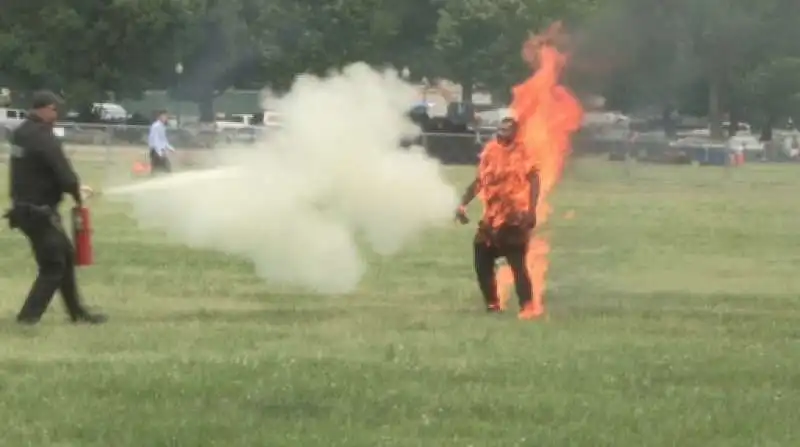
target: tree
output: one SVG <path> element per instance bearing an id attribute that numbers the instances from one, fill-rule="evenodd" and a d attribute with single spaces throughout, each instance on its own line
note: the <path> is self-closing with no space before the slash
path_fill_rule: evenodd
<path id="1" fill-rule="evenodd" d="M 244 84 L 255 76 L 265 53 L 270 51 L 256 39 L 255 32 L 262 23 L 266 14 L 272 11 L 269 7 L 270 2 L 253 0 L 189 0 L 184 3 L 184 11 L 188 19 L 167 44 L 172 46 L 173 56 L 170 68 L 179 63 L 185 71 L 172 76 L 172 95 L 179 99 L 197 102 L 201 122 L 214 122 L 213 98 L 232 86 Z M 263 12 L 261 7 L 267 7 Z"/>
<path id="2" fill-rule="evenodd" d="M 213 97 L 231 87 L 261 88 L 267 86 L 279 91 L 289 87 L 298 73 L 322 74 L 352 62 L 363 61 L 376 65 L 393 65 L 413 52 L 417 46 L 408 44 L 413 27 L 407 28 L 404 19 L 410 15 L 409 4 L 388 0 L 225 0 L 190 0 L 187 9 L 192 23 L 180 32 L 176 45 L 176 57 L 187 71 L 177 80 L 172 94 L 182 99 L 198 102 L 202 121 L 213 120 Z M 422 35 L 415 41 L 422 44 L 427 36 Z M 410 4 L 417 4 L 428 0 L 410 0 Z"/>
<path id="3" fill-rule="evenodd" d="M 628 108 L 640 104 L 668 106 L 680 98 L 684 101 L 683 108 L 709 114 L 712 136 L 722 137 L 722 120 L 726 110 L 733 122 L 742 118 L 753 108 L 748 102 L 761 95 L 748 91 L 743 80 L 747 75 L 770 61 L 786 57 L 791 48 L 796 48 L 800 4 L 791 0 L 766 0 L 755 2 L 744 0 L 677 0 L 666 2 L 655 0 L 606 0 L 593 22 L 594 28 L 584 42 L 590 53 L 613 60 L 613 67 L 605 81 L 605 89 L 613 104 Z M 769 77 L 752 74 L 761 79 L 761 89 Z"/>
<path id="4" fill-rule="evenodd" d="M 676 29 L 679 24 L 674 21 L 669 2 L 641 0 L 610 0 L 591 5 L 591 13 L 584 21 L 575 39 L 575 49 L 569 74 L 575 82 L 589 90 L 604 93 L 608 100 L 607 104 L 615 109 L 628 110 L 655 105 L 662 107 L 670 104 L 681 87 L 698 75 L 688 39 L 685 34 Z"/>
<path id="5" fill-rule="evenodd" d="M 433 39 L 438 27 L 440 0 L 406 0 L 401 2 L 397 1 L 387 3 L 384 15 L 392 17 L 397 21 L 395 32 L 385 37 L 381 49 L 384 61 L 391 62 L 399 71 L 408 66 L 412 79 L 419 80 L 425 78 L 434 79 L 440 72 L 440 62 L 433 43 Z"/>
<path id="6" fill-rule="evenodd" d="M 520 57 L 520 49 L 529 32 L 543 27 L 556 20 L 564 19 L 568 21 L 594 9 L 597 2 L 590 0 L 576 2 L 525 0 L 445 0 L 439 10 L 439 19 L 433 41 L 440 60 L 439 74 L 460 83 L 462 87 L 463 102 L 471 101 L 473 85 L 478 84 L 507 93 L 509 86 L 516 83 L 529 74 Z"/>
<path id="7" fill-rule="evenodd" d="M 519 18 L 524 14 L 525 4 L 517 0 L 446 0 L 440 9 L 436 32 L 433 41 L 439 57 L 440 64 L 437 71 L 440 76 L 456 81 L 462 85 L 462 101 L 471 102 L 473 84 L 478 83 L 500 83 L 498 73 L 519 73 L 521 68 L 519 60 L 519 49 L 528 29 L 520 23 Z"/>
<path id="8" fill-rule="evenodd" d="M 800 94 L 800 48 L 796 45 L 800 37 L 800 29 L 796 26 L 800 18 L 800 3 L 788 0 L 773 0 L 770 11 L 766 15 L 764 26 L 765 31 L 759 37 L 759 52 L 753 64 L 746 70 L 733 80 L 731 87 L 752 115 L 750 118 L 758 120 L 761 125 L 762 140 L 771 140 L 771 131 L 780 118 L 798 117 L 798 94 Z"/>
<path id="9" fill-rule="evenodd" d="M 745 75 L 740 86 L 743 95 L 752 106 L 757 113 L 763 117 L 762 126 L 762 140 L 771 140 L 770 130 L 776 125 L 779 118 L 800 117 L 800 57 L 787 57 L 766 62 L 760 65 Z"/>
<path id="10" fill-rule="evenodd" d="M 401 2 L 390 0 L 320 0 L 300 2 L 287 0 L 290 4 L 283 8 L 291 19 L 291 27 L 286 27 L 287 19 L 282 19 L 278 27 L 283 30 L 284 37 L 281 42 L 284 55 L 280 60 L 281 66 L 293 68 L 293 73 L 309 72 L 316 74 L 324 74 L 332 68 L 339 68 L 350 63 L 362 61 L 375 66 L 392 66 L 398 69 L 408 66 L 419 77 L 426 76 L 432 58 L 430 51 L 430 37 L 435 29 L 437 19 L 435 1 L 427 0 L 408 0 Z"/>
<path id="11" fill-rule="evenodd" d="M 143 89 L 155 84 L 172 49 L 162 44 L 170 41 L 174 30 L 184 17 L 180 2 L 169 0 L 145 0 L 138 2 L 95 0 L 68 1 L 64 0 L 30 0 L 23 2 L 12 2 L 4 5 L 0 20 L 0 58 L 3 62 L 2 70 L 11 80 L 11 86 L 26 90 L 41 88 L 48 88 L 63 92 L 71 102 L 82 104 L 105 98 L 107 92 L 113 92 L 120 97 L 137 96 Z"/>
<path id="12" fill-rule="evenodd" d="M 674 3 L 673 20 L 687 18 L 683 31 L 690 37 L 694 54 L 699 62 L 709 86 L 708 99 L 708 108 L 712 138 L 719 138 L 723 136 L 722 128 L 723 104 L 727 98 L 728 110 L 737 109 L 742 106 L 734 103 L 735 93 L 730 87 L 736 77 L 757 62 L 760 38 L 766 30 L 764 26 L 772 5 L 769 1 L 755 2 L 744 0 L 709 0 L 701 2 L 685 0 Z M 733 110 L 734 114 L 740 111 Z"/>

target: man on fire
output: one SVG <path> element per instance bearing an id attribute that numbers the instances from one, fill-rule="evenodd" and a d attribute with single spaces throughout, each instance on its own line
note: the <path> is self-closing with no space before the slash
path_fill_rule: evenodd
<path id="1" fill-rule="evenodd" d="M 474 265 L 477 278 L 488 312 L 500 312 L 502 308 L 499 300 L 495 272 L 495 262 L 500 258 L 505 258 L 512 271 L 520 306 L 519 319 L 535 319 L 538 314 L 533 306 L 533 286 L 526 263 L 526 259 L 531 233 L 536 225 L 536 206 L 538 199 L 540 184 L 538 172 L 517 135 L 519 126 L 513 118 L 506 118 L 501 122 L 496 137 L 487 143 L 480 156 L 477 177 L 466 189 L 456 213 L 457 220 L 463 224 L 469 223 L 465 209 L 476 195 L 483 202 L 484 211 L 477 230 L 474 242 Z"/>

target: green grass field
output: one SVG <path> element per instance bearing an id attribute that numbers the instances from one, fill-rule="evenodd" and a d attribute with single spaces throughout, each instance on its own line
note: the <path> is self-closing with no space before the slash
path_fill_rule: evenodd
<path id="1" fill-rule="evenodd" d="M 148 446 L 476 446 L 682 446 L 795 446 L 800 438 L 797 410 L 800 405 L 800 240 L 797 217 L 800 173 L 795 166 L 750 165 L 731 171 L 713 168 L 634 166 L 587 159 L 573 163 L 554 201 L 559 213 L 575 210 L 575 219 L 554 218 L 549 317 L 541 322 L 519 322 L 513 312 L 500 316 L 484 315 L 471 270 L 469 226 L 433 232 L 393 259 L 376 260 L 358 293 L 340 297 L 316 297 L 262 283 L 246 262 L 213 253 L 194 251 L 167 243 L 160 235 L 139 231 L 121 204 L 94 201 L 96 265 L 79 273 L 87 301 L 109 312 L 113 320 L 104 327 L 75 327 L 67 324 L 60 303 L 56 301 L 40 327 L 19 329 L 12 320 L 35 273 L 23 236 L 1 229 L 0 413 L 2 446 Z M 82 174 L 97 187 L 109 174 L 101 164 L 78 162 Z M 448 172 L 455 183 L 463 186 L 473 170 L 464 168 Z M 0 166 L 0 185 L 7 186 L 5 166 Z"/>

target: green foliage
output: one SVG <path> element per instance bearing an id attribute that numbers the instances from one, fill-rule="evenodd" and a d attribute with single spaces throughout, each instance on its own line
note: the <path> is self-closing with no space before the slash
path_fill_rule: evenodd
<path id="1" fill-rule="evenodd" d="M 407 5 L 387 0 L 328 0 L 312 2 L 285 0 L 234 0 L 228 1 L 190 0 L 190 24 L 177 38 L 176 49 L 187 70 L 176 82 L 175 96 L 201 103 L 201 117 L 209 119 L 211 101 L 214 93 L 219 93 L 232 86 L 247 88 L 271 87 L 278 90 L 286 89 L 298 73 L 323 74 L 332 68 L 340 67 L 350 62 L 363 61 L 378 65 L 392 64 L 395 60 L 390 56 L 407 54 L 415 48 L 396 44 L 415 40 L 413 27 L 405 29 L 403 20 L 409 18 Z M 416 36 L 417 45 L 423 45 L 427 34 Z"/>
<path id="2" fill-rule="evenodd" d="M 413 78 L 447 78 L 468 85 L 478 85 L 501 95 L 530 73 L 520 59 L 520 47 L 528 32 L 539 30 L 555 20 L 563 19 L 574 35 L 574 69 L 569 78 L 577 87 L 608 94 L 611 103 L 624 108 L 665 104 L 687 97 L 681 108 L 717 112 L 734 109 L 751 113 L 789 113 L 794 107 L 782 89 L 795 88 L 789 80 L 800 39 L 800 2 L 789 0 L 678 0 L 667 2 L 654 0 L 409 0 L 77 0 L 32 0 L 5 3 L 0 18 L 0 55 L 3 84 L 22 90 L 44 87 L 62 91 L 78 102 L 101 99 L 113 91 L 118 98 L 136 97 L 147 88 L 168 88 L 176 98 L 197 102 L 208 119 L 214 95 L 231 87 L 287 89 L 299 72 L 321 73 L 360 60 L 378 66 L 409 67 Z M 173 67 L 181 62 L 185 71 L 178 76 Z M 710 102 L 704 92 L 715 92 Z"/>
<path id="3" fill-rule="evenodd" d="M 774 117 L 783 116 L 797 116 L 800 112 L 800 57 L 786 57 L 765 62 L 746 74 L 740 88 L 754 108 L 765 115 Z"/>
<path id="4" fill-rule="evenodd" d="M 98 1 L 32 0 L 23 2 L 11 2 L 3 6 L 0 22 L 0 60 L 4 61 L 3 70 L 13 86 L 24 89 L 47 87 L 62 91 L 75 102 L 83 102 L 104 97 L 111 90 L 120 96 L 132 96 L 157 83 L 169 47 L 164 45 L 185 16 L 179 3 L 169 0 L 116 1 L 108 0 Z"/>
<path id="5" fill-rule="evenodd" d="M 598 2 L 587 0 L 567 6 L 558 1 L 510 0 L 410 0 L 403 2 L 384 0 L 223 0 L 103 0 L 99 1 L 33 0 L 9 4 L 0 18 L 0 57 L 9 63 L 2 70 L 15 88 L 30 89 L 44 86 L 63 91 L 79 100 L 99 99 L 111 90 L 119 97 L 135 97 L 145 88 L 170 88 L 174 97 L 209 105 L 215 94 L 233 86 L 254 88 L 268 85 L 280 90 L 288 87 L 298 72 L 320 73 L 358 60 L 381 66 L 410 67 L 414 77 L 444 77 L 506 89 L 527 74 L 519 59 L 519 47 L 527 32 L 579 9 L 591 10 Z M 179 61 L 185 69 L 179 76 L 173 69 Z"/>
<path id="6" fill-rule="evenodd" d="M 713 130 L 720 131 L 719 124 L 726 112 L 747 120 L 760 113 L 785 113 L 789 106 L 785 103 L 778 104 L 780 96 L 767 92 L 772 89 L 791 96 L 786 81 L 767 87 L 784 76 L 787 69 L 774 66 L 773 61 L 799 56 L 796 43 L 800 37 L 797 25 L 800 21 L 800 2 L 785 0 L 767 0 L 756 2 L 745 0 L 678 0 L 667 2 L 655 0 L 606 0 L 593 16 L 588 37 L 582 42 L 589 53 L 605 55 L 613 61 L 613 68 L 603 80 L 612 103 L 625 108 L 649 105 L 665 105 L 678 101 L 680 110 L 710 114 Z"/>
<path id="7" fill-rule="evenodd" d="M 559 1 L 509 0 L 445 0 L 439 11 L 439 18 L 433 42 L 440 61 L 439 72 L 442 76 L 459 81 L 463 84 L 478 84 L 505 89 L 524 78 L 528 73 L 520 58 L 520 49 L 529 32 L 546 27 L 550 22 L 570 16 L 572 6 Z"/>
<path id="8" fill-rule="evenodd" d="M 211 106 L 215 93 L 241 81 L 243 76 L 258 60 L 252 30 L 260 17 L 257 13 L 259 4 L 245 0 L 185 0 L 184 9 L 187 19 L 183 27 L 176 32 L 172 40 L 173 57 L 170 70 L 179 62 L 183 67 L 185 72 L 175 75 L 173 93 L 177 98 L 195 101 L 199 104 L 201 119 L 208 121 L 213 120 L 213 111 Z"/>

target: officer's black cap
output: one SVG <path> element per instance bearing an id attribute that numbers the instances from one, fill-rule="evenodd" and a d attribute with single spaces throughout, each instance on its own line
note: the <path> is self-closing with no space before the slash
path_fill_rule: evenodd
<path id="1" fill-rule="evenodd" d="M 45 91 L 39 91 L 34 93 L 32 97 L 32 102 L 31 106 L 34 110 L 62 104 L 63 101 L 61 97 L 50 91 L 43 90 Z"/>

